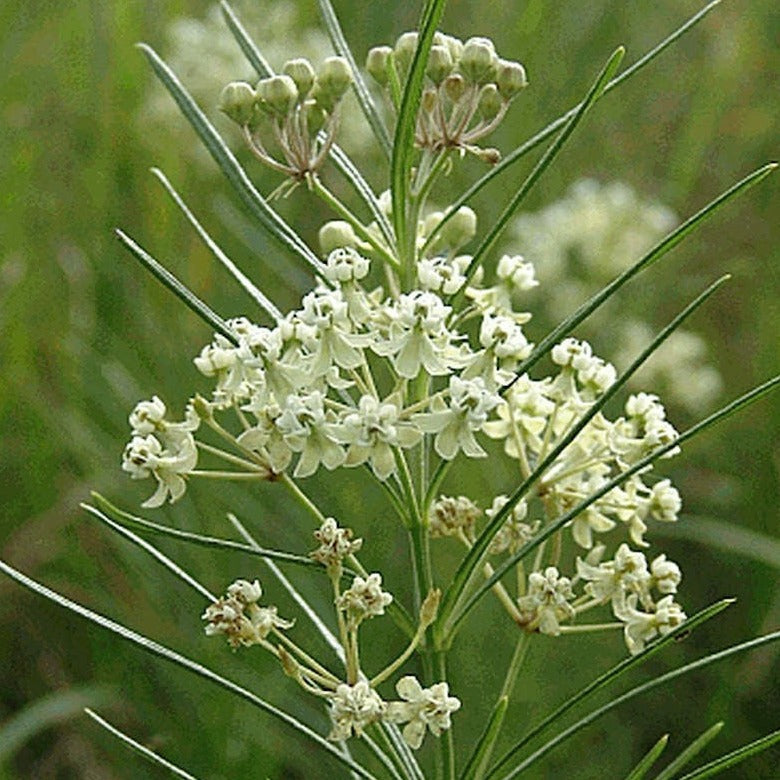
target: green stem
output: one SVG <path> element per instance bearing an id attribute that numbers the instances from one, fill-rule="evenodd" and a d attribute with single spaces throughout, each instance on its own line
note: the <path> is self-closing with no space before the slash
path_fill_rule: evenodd
<path id="1" fill-rule="evenodd" d="M 321 199 L 352 226 L 358 236 L 370 245 L 384 261 L 397 268 L 399 267 L 399 260 L 391 254 L 388 249 L 379 242 L 354 214 L 328 189 L 323 185 L 317 176 L 311 174 L 307 179 L 310 190 Z"/>
<path id="2" fill-rule="evenodd" d="M 314 517 L 320 525 L 325 520 L 325 516 L 309 498 L 289 475 L 282 473 L 279 480 L 290 492 L 302 507 Z"/>

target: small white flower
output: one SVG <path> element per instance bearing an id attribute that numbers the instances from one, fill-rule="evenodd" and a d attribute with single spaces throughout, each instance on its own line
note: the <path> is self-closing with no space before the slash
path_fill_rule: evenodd
<path id="1" fill-rule="evenodd" d="M 336 283 L 343 283 L 360 280 L 366 277 L 369 271 L 370 261 L 361 255 L 354 249 L 349 247 L 336 248 L 328 254 L 324 275 L 330 281 Z"/>
<path id="2" fill-rule="evenodd" d="M 528 513 L 527 501 L 523 498 L 515 504 L 502 526 L 492 539 L 488 549 L 489 554 L 497 555 L 506 551 L 515 552 L 531 539 L 541 526 L 539 522 L 529 524 L 524 522 Z M 509 499 L 506 495 L 500 495 L 495 497 L 490 508 L 484 513 L 491 520 L 507 504 Z"/>
<path id="3" fill-rule="evenodd" d="M 679 492 L 671 484 L 670 479 L 665 479 L 652 486 L 651 491 L 649 509 L 652 516 L 656 519 L 665 522 L 673 522 L 677 520 L 682 504 Z"/>
<path id="4" fill-rule="evenodd" d="M 652 584 L 659 592 L 665 595 L 672 594 L 676 594 L 678 586 L 682 578 L 682 574 L 678 565 L 672 561 L 668 560 L 665 554 L 661 554 L 652 561 L 650 568 L 652 576 Z"/>
<path id="5" fill-rule="evenodd" d="M 429 534 L 434 538 L 454 535 L 461 529 L 467 538 L 471 538 L 476 521 L 482 512 L 469 498 L 463 496 L 456 497 L 441 496 L 432 505 L 429 517 Z"/>
<path id="6" fill-rule="evenodd" d="M 640 552 L 634 552 L 625 544 L 621 544 L 616 553 L 613 561 L 602 562 L 597 567 L 577 557 L 576 564 L 578 578 L 586 580 L 585 593 L 602 603 L 610 601 L 622 601 L 626 593 L 634 593 L 641 598 L 649 593 L 650 577 L 645 556 Z"/>
<path id="7" fill-rule="evenodd" d="M 129 416 L 129 423 L 133 433 L 141 436 L 145 436 L 159 430 L 166 414 L 166 406 L 159 397 L 155 395 L 150 401 L 142 401 L 137 404 Z"/>
<path id="8" fill-rule="evenodd" d="M 381 719 L 385 712 L 386 706 L 380 697 L 369 685 L 366 681 L 360 680 L 353 687 L 344 683 L 338 685 L 332 698 L 330 714 L 333 722 L 333 728 L 328 736 L 329 740 L 340 741 L 348 739 L 353 733 L 360 737 L 364 729 L 373 723 Z"/>
<path id="9" fill-rule="evenodd" d="M 382 590 L 382 576 L 378 573 L 373 573 L 364 578 L 356 575 L 350 588 L 342 593 L 337 602 L 337 607 L 346 613 L 347 623 L 350 628 L 355 628 L 364 620 L 376 616 L 383 615 L 386 607 L 392 602 L 393 598 L 391 594 Z"/>
<path id="10" fill-rule="evenodd" d="M 486 388 L 484 381 L 480 378 L 465 380 L 452 376 L 449 385 L 449 407 L 445 407 L 438 397 L 430 412 L 415 414 L 412 419 L 425 433 L 435 433 L 434 447 L 439 455 L 446 460 L 452 460 L 460 449 L 469 457 L 485 457 L 486 453 L 477 442 L 473 433 L 480 430 L 487 420 L 488 415 L 500 402 L 499 396 Z"/>
<path id="11" fill-rule="evenodd" d="M 550 635 L 560 635 L 560 620 L 573 618 L 575 613 L 570 603 L 574 596 L 569 578 L 561 576 L 557 568 L 550 566 L 543 572 L 534 572 L 529 575 L 527 594 L 516 600 L 524 623 L 529 630 L 538 629 L 542 633 Z"/>
<path id="12" fill-rule="evenodd" d="M 678 604 L 674 602 L 673 595 L 664 596 L 655 606 L 654 611 L 650 612 L 643 612 L 637 609 L 637 597 L 629 594 L 624 601 L 617 601 L 613 603 L 613 612 L 618 619 L 625 623 L 624 632 L 625 641 L 630 653 L 634 655 L 642 651 L 647 643 L 659 635 L 665 635 L 686 620 L 686 615 Z"/>
<path id="13" fill-rule="evenodd" d="M 329 568 L 340 567 L 343 559 L 357 552 L 362 547 L 362 539 L 352 539 L 353 533 L 351 529 L 339 527 L 334 518 L 325 518 L 319 529 L 314 532 L 314 537 L 321 544 L 318 548 L 310 553 L 310 557 Z"/>
<path id="14" fill-rule="evenodd" d="M 396 685 L 397 694 L 405 701 L 390 703 L 387 708 L 387 719 L 396 723 L 407 723 L 402 732 L 405 740 L 414 750 L 420 748 L 427 727 L 437 738 L 444 730 L 451 728 L 451 714 L 461 707 L 460 699 L 450 695 L 447 682 L 440 682 L 428 688 L 423 688 L 414 676 L 404 676 Z"/>

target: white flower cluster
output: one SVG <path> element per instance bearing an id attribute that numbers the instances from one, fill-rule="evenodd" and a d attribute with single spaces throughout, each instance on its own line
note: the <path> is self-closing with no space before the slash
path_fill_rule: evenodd
<path id="1" fill-rule="evenodd" d="M 249 646 L 262 643 L 273 629 L 290 629 L 294 623 L 278 617 L 276 606 L 261 606 L 257 603 L 262 595 L 262 587 L 256 579 L 252 582 L 239 579 L 228 587 L 226 595 L 207 607 L 201 618 L 207 622 L 205 630 L 207 635 L 224 634 L 232 647 Z"/>

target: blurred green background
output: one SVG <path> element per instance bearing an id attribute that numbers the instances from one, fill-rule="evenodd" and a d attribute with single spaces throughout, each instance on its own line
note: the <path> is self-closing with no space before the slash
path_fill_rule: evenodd
<path id="1" fill-rule="evenodd" d="M 199 604 L 179 582 L 91 519 L 77 506 L 95 488 L 132 510 L 147 496 L 147 484 L 132 483 L 118 470 L 132 404 L 157 392 L 176 410 L 194 390 L 209 390 L 190 362 L 211 333 L 135 264 L 112 237 L 112 228 L 123 227 L 224 316 L 257 312 L 196 239 L 147 168 L 159 165 L 226 250 L 283 308 L 293 304 L 309 284 L 305 273 L 254 228 L 185 123 L 161 98 L 135 41 L 143 40 L 176 57 L 210 113 L 225 81 L 250 75 L 224 29 L 213 23 L 213 4 L 197 1 L 4 0 L 0 7 L 0 48 L 5 72 L 0 87 L 0 459 L 0 549 L 4 560 L 57 589 L 215 667 L 325 729 L 324 716 L 301 700 L 266 657 L 203 641 Z M 772 1 L 727 2 L 641 74 L 602 101 L 526 203 L 530 211 L 558 198 L 581 176 L 623 181 L 686 217 L 751 170 L 775 157 L 778 13 Z M 0 591 L 0 727 L 53 691 L 80 692 L 131 733 L 202 778 L 319 777 L 331 773 L 310 750 L 246 704 L 132 648 L 2 579 Z M 686 530 L 673 537 L 651 536 L 686 573 L 680 600 L 690 614 L 723 595 L 738 597 L 736 607 L 649 665 L 653 672 L 776 627 L 780 616 L 777 541 L 779 489 L 778 404 L 770 398 L 709 432 L 664 467 L 683 493 Z M 454 35 L 490 35 L 500 54 L 525 63 L 531 83 L 491 142 L 506 152 L 577 101 L 613 47 L 624 42 L 629 64 L 701 7 L 691 0 L 520 0 L 487 5 L 483 0 L 452 0 L 443 27 Z M 745 391 L 777 371 L 780 283 L 776 237 L 777 183 L 771 179 L 749 193 L 634 284 L 654 287 L 659 305 L 646 319 L 661 325 L 710 280 L 729 270 L 734 280 L 694 320 L 724 381 L 723 402 Z M 604 718 L 549 759 L 537 777 L 619 777 L 667 730 L 677 750 L 718 719 L 727 726 L 712 756 L 778 727 L 777 652 L 769 648 L 697 675 Z M 55 701 L 46 711 L 58 722 L 39 730 L 9 756 L 0 746 L 0 778 L 140 778 L 161 776 L 82 717 L 68 717 L 70 701 Z M 195 485 L 178 506 L 155 513 L 159 521 L 227 536 L 225 509 L 231 506 L 267 545 L 302 551 L 309 547 L 309 521 L 270 484 L 250 493 Z M 519 730 L 624 654 L 621 642 L 539 638 L 507 720 Z M 366 539 L 365 565 L 380 566 L 398 599 L 410 594 L 403 543 L 379 497 L 348 473 L 309 480 L 311 493 Z M 512 651 L 511 629 L 487 603 L 461 638 L 450 684 L 466 703 L 455 725 L 458 742 L 481 729 L 499 668 Z M 324 46 L 314 1 L 241 3 L 248 29 L 267 46 L 272 63 Z M 417 4 L 342 0 L 334 2 L 358 57 L 416 24 Z M 236 577 L 265 575 L 261 562 L 160 544 L 215 591 Z M 279 206 L 310 242 L 327 214 L 301 189 Z M 530 157 L 472 204 L 487 225 L 532 162 Z M 451 489 L 488 497 L 487 470 L 471 465 L 454 474 Z M 374 185 L 382 188 L 386 173 L 359 132 L 344 143 L 366 162 Z M 772 778 L 776 764 L 766 755 L 741 769 L 740 777 Z M 251 175 L 264 193 L 279 182 L 241 153 Z M 715 519 L 745 534 L 715 537 L 696 518 Z M 454 188 L 483 173 L 477 162 L 467 161 L 452 178 Z M 328 604 L 318 582 L 302 583 L 317 604 Z M 672 420 L 682 428 L 693 420 L 681 409 Z M 268 583 L 283 615 L 293 611 Z M 403 643 L 395 636 L 377 660 Z M 442 577 L 453 562 L 443 550 Z"/>

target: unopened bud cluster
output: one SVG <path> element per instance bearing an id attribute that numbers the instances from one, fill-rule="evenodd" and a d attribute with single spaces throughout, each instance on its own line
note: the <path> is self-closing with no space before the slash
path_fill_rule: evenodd
<path id="1" fill-rule="evenodd" d="M 474 37 L 464 41 L 436 31 L 427 62 L 426 77 L 417 124 L 416 142 L 419 147 L 432 150 L 455 149 L 473 152 L 489 163 L 496 163 L 499 158 L 497 150 L 477 148 L 476 142 L 491 133 L 502 121 L 511 102 L 527 84 L 525 69 L 520 63 L 498 57 L 492 40 L 482 37 Z M 400 36 L 393 47 L 377 46 L 368 51 L 366 70 L 378 84 L 387 89 L 392 98 L 406 80 L 418 42 L 418 33 L 410 32 Z"/>
<path id="2" fill-rule="evenodd" d="M 339 104 L 354 79 L 351 70 L 345 58 L 335 56 L 325 59 L 317 71 L 307 59 L 299 58 L 286 61 L 281 73 L 261 79 L 255 86 L 243 81 L 231 82 L 223 89 L 219 106 L 224 113 L 241 127 L 248 145 L 257 158 L 271 167 L 297 179 L 301 179 L 320 168 L 332 144 L 337 127 Z M 268 152 L 267 142 L 270 137 L 283 156 L 284 162 L 279 161 Z"/>

